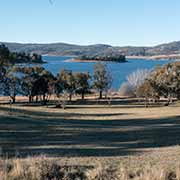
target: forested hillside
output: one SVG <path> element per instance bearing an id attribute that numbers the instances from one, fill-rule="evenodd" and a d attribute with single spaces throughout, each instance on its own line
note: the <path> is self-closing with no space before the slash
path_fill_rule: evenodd
<path id="1" fill-rule="evenodd" d="M 43 44 L 30 44 L 10 43 L 4 43 L 11 51 L 16 52 L 22 52 L 31 53 L 55 55 L 70 56 L 92 55 L 108 55 L 109 53 L 114 54 L 120 53 L 127 56 L 150 56 L 165 55 L 176 54 L 180 54 L 180 41 L 176 41 L 178 42 L 174 42 L 160 45 L 152 47 L 135 47 L 131 46 L 121 47 L 116 47 L 108 45 L 101 44 L 85 46 L 61 43 Z"/>

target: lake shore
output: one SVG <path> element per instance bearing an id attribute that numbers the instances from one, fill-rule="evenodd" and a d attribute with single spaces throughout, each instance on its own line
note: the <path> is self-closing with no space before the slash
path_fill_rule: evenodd
<path id="1" fill-rule="evenodd" d="M 176 60 L 180 59 L 180 54 L 172 54 L 168 55 L 164 55 L 150 56 L 126 56 L 126 59 L 130 59 L 134 60 L 138 59 L 147 60 Z M 70 59 L 68 59 L 63 62 L 100 62 L 96 60 L 85 60 L 84 58 L 84 60 L 72 58 Z"/>
<path id="2" fill-rule="evenodd" d="M 172 59 L 173 60 L 180 59 L 180 54 L 170 54 L 168 55 L 163 55 L 149 56 L 126 56 L 127 59 L 137 59 L 152 60 L 167 60 L 165 59 L 170 60 Z"/>
<path id="3" fill-rule="evenodd" d="M 71 58 L 73 59 L 68 59 L 63 62 L 111 62 L 124 63 L 124 62 L 118 61 L 120 62 L 116 61 L 109 61 L 95 60 L 87 60 L 85 59 L 81 60 L 83 59 L 79 59 Z M 128 61 L 124 61 L 126 62 Z"/>
<path id="4" fill-rule="evenodd" d="M 68 59 L 63 62 L 99 62 L 96 60 L 84 60 L 72 58 L 73 59 Z"/>

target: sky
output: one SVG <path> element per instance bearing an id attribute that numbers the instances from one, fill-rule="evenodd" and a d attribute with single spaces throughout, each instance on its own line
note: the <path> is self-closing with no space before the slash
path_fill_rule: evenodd
<path id="1" fill-rule="evenodd" d="M 180 40 L 180 0 L 52 0 L 52 4 L 47 0 L 0 0 L 0 42 L 7 42 L 38 43 L 49 43 L 60 42 L 83 45 L 96 44 L 108 44 L 116 46 L 125 46 L 129 45 L 138 46 L 150 46 Z"/>

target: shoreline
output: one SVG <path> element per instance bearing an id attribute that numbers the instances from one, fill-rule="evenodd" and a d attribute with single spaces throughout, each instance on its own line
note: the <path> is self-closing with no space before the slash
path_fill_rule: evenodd
<path id="1" fill-rule="evenodd" d="M 148 56 L 126 56 L 127 59 L 137 59 L 152 60 L 175 60 L 180 59 L 180 54 L 171 54 L 167 55 L 162 55 Z"/>
<path id="2" fill-rule="evenodd" d="M 68 59 L 63 62 L 113 62 L 120 63 L 124 63 L 127 62 L 127 59 L 125 62 L 123 61 L 124 62 L 113 61 L 109 61 L 95 60 L 85 60 L 77 59 L 71 58 L 73 59 Z"/>
<path id="3" fill-rule="evenodd" d="M 127 61 L 128 59 L 133 60 L 141 59 L 142 60 L 158 60 L 156 61 L 161 60 L 176 60 L 180 59 L 180 54 L 173 54 L 169 55 L 165 55 L 149 56 L 126 56 Z M 73 59 L 68 59 L 63 62 L 99 62 L 101 61 L 93 60 L 85 60 L 77 59 L 71 58 Z M 109 62 L 108 60 L 107 62 Z"/>
<path id="4" fill-rule="evenodd" d="M 63 62 L 101 62 L 96 60 L 80 60 L 80 59 L 74 59 L 73 57 L 72 59 L 68 59 Z M 102 61 L 101 61 L 102 62 Z"/>

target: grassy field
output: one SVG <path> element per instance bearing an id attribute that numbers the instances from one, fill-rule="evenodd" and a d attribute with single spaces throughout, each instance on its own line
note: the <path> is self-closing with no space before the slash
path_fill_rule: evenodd
<path id="1" fill-rule="evenodd" d="M 52 156 L 96 156 L 100 157 L 104 156 L 108 157 L 115 156 L 122 156 L 136 154 L 149 150 L 153 148 L 164 147 L 179 145 L 180 141 L 180 107 L 159 107 L 145 108 L 141 106 L 137 107 L 132 105 L 113 105 L 110 107 L 107 105 L 71 105 L 65 110 L 52 107 L 46 107 L 14 105 L 11 108 L 7 105 L 0 105 L 0 139 L 2 152 L 11 154 L 20 153 L 22 157 L 31 154 L 46 154 Z"/>
<path id="2" fill-rule="evenodd" d="M 144 108 L 144 106 L 134 103 L 128 103 L 124 102 L 118 103 L 112 103 L 113 105 L 86 103 L 86 105 L 79 104 L 69 105 L 65 110 L 56 108 L 53 106 L 24 106 L 20 104 L 11 106 L 7 105 L 0 105 L 0 143 L 2 156 L 10 157 L 17 156 L 24 158 L 28 156 L 45 154 L 48 158 L 58 159 L 59 163 L 63 164 L 80 165 L 84 166 L 88 164 L 89 166 L 100 163 L 104 166 L 108 164 L 134 168 L 151 165 L 157 165 L 172 167 L 176 167 L 180 161 L 180 106 L 177 104 L 166 107 L 154 107 Z"/>

